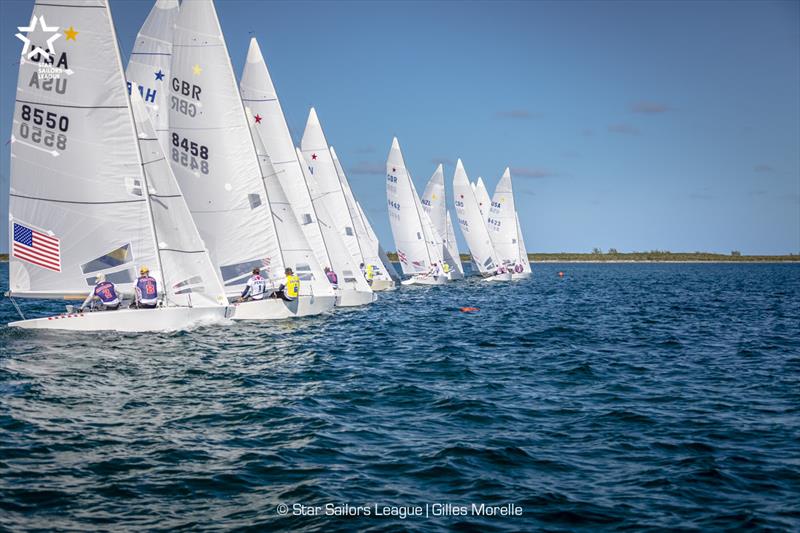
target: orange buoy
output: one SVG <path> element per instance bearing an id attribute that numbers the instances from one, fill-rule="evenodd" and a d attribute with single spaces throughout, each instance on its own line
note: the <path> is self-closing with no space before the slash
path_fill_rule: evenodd
<path id="1" fill-rule="evenodd" d="M 461 307 L 460 310 L 462 312 L 472 312 L 479 311 L 479 308 L 475 307 Z"/>

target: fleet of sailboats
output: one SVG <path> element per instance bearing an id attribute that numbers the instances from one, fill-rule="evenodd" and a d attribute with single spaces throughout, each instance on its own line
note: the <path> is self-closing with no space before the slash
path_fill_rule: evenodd
<path id="1" fill-rule="evenodd" d="M 439 165 L 419 196 L 397 139 L 393 139 L 386 166 L 386 193 L 391 229 L 404 281 L 395 270 L 350 185 L 343 166 L 325 134 L 315 108 L 311 108 L 299 146 L 294 145 L 278 95 L 256 38 L 251 39 L 244 68 L 238 85 L 213 0 L 157 0 L 137 36 L 124 73 L 108 0 L 35 4 L 29 42 L 46 42 L 44 18 L 53 26 L 71 29 L 70 42 L 57 61 L 46 53 L 21 56 L 11 147 L 10 214 L 12 245 L 9 297 L 84 300 L 100 278 L 112 282 L 124 301 L 134 294 L 137 268 L 147 265 L 160 290 L 156 308 L 87 312 L 67 306 L 68 313 L 10 323 L 21 328 L 142 331 L 179 329 L 226 320 L 274 320 L 330 313 L 334 307 L 371 305 L 378 292 L 404 285 L 442 285 L 465 276 L 447 203 L 443 166 Z M 515 205 L 509 168 L 504 172 L 491 199 L 481 177 L 472 185 L 459 159 L 453 179 L 455 213 L 478 275 L 491 282 L 521 279 L 532 275 Z M 255 268 L 273 291 L 283 291 L 286 276 L 295 273 L 301 282 L 298 297 L 241 300 Z M 57 64 L 56 83 L 41 83 L 40 66 Z M 77 20 L 92 31 L 75 31 L 71 25 Z"/>

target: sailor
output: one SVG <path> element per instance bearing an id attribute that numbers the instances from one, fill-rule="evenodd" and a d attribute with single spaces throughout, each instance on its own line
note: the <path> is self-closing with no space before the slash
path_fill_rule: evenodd
<path id="1" fill-rule="evenodd" d="M 278 290 L 273 293 L 272 298 L 280 298 L 286 301 L 292 301 L 298 298 L 299 294 L 300 281 L 298 276 L 294 274 L 292 269 L 287 267 L 285 270 L 286 280 L 285 284 L 281 284 Z"/>
<path id="2" fill-rule="evenodd" d="M 428 275 L 435 278 L 439 276 L 440 274 L 440 269 L 437 263 L 434 262 L 431 267 L 428 273 Z"/>
<path id="3" fill-rule="evenodd" d="M 267 282 L 260 274 L 260 269 L 257 267 L 252 270 L 252 275 L 248 280 L 244 289 L 238 301 L 262 300 L 266 294 Z"/>
<path id="4" fill-rule="evenodd" d="M 447 275 L 449 274 L 451 269 L 450 268 L 449 264 L 447 262 L 443 262 L 442 268 L 445 275 Z"/>
<path id="5" fill-rule="evenodd" d="M 100 300 L 104 310 L 114 310 L 118 309 L 120 305 L 120 301 L 113 283 L 106 280 L 105 274 L 99 273 L 96 278 L 96 284 L 93 290 L 87 297 L 79 309 L 84 310 L 95 298 Z"/>
<path id="6" fill-rule="evenodd" d="M 366 268 L 364 263 L 362 261 L 359 266 L 361 274 L 366 280 Z"/>
<path id="7" fill-rule="evenodd" d="M 325 267 L 324 270 L 325 273 L 327 278 L 331 284 L 332 285 L 336 288 L 338 287 L 338 278 L 337 274 L 328 267 Z"/>
<path id="8" fill-rule="evenodd" d="M 375 275 L 375 266 L 371 264 L 369 264 L 368 266 L 367 264 L 365 276 L 367 281 L 369 285 L 372 285 Z"/>
<path id="9" fill-rule="evenodd" d="M 149 275 L 149 270 L 147 266 L 142 266 L 140 269 L 140 276 L 137 280 L 135 287 L 135 294 L 133 307 L 142 308 L 147 308 L 151 309 L 156 307 L 158 302 L 157 281 Z"/>

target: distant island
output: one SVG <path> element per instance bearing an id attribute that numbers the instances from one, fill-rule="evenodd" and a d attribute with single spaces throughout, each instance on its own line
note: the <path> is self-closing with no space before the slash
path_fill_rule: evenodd
<path id="1" fill-rule="evenodd" d="M 569 252 L 551 253 L 528 253 L 528 259 L 532 262 L 604 262 L 612 263 L 619 262 L 800 262 L 800 254 L 776 255 L 744 255 L 735 251 L 730 254 L 719 254 L 704 252 L 679 252 L 659 251 L 637 252 L 618 252 L 614 249 L 607 252 L 597 251 L 589 253 L 573 253 Z M 399 261 L 395 252 L 387 252 L 389 259 L 393 262 Z M 472 257 L 468 254 L 461 254 L 461 262 L 469 262 Z M 0 262 L 7 262 L 9 258 L 8 254 L 0 254 Z"/>
<path id="2" fill-rule="evenodd" d="M 590 253 L 574 253 L 570 252 L 550 253 L 528 253 L 528 260 L 535 263 L 560 262 L 602 262 L 607 263 L 630 262 L 800 262 L 800 254 L 778 255 L 744 255 L 736 251 L 729 254 L 720 254 L 704 252 L 672 252 L 659 250 L 640 252 L 620 252 L 612 249 L 607 252 L 596 250 Z M 468 254 L 460 254 L 461 262 L 469 262 L 472 257 Z M 398 262 L 396 253 L 389 251 L 388 256 L 391 261 Z"/>

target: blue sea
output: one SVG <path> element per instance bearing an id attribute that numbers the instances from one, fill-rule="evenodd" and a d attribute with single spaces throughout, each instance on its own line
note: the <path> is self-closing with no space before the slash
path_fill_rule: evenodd
<path id="1" fill-rule="evenodd" d="M 488 531 L 728 531 L 735 530 L 800 531 L 800 264 L 535 264 L 532 280 L 495 285 L 471 279 L 441 287 L 413 287 L 380 294 L 376 304 L 323 317 L 274 323 L 239 324 L 164 334 L 30 333 L 0 327 L 0 530 L 115 530 Z M 61 304 L 24 302 L 27 315 L 61 311 Z M 17 316 L 8 299 L 0 301 L 0 323 Z M 7 286 L 8 265 L 0 265 L 3 291 Z"/>

